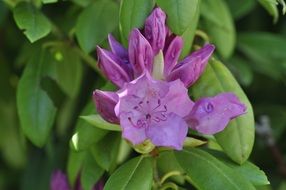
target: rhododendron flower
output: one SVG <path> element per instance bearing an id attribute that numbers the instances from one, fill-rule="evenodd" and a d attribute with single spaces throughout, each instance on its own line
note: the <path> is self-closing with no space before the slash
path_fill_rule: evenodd
<path id="1" fill-rule="evenodd" d="M 221 131 L 226 127 L 230 120 L 246 112 L 246 106 L 240 102 L 238 98 L 232 93 L 222 93 L 212 97 L 205 97 L 194 103 L 189 97 L 187 88 L 196 82 L 204 70 L 214 50 L 214 45 L 208 44 L 196 51 L 181 61 L 178 60 L 182 47 L 182 38 L 171 33 L 165 24 L 166 15 L 160 8 L 156 8 L 146 20 L 144 30 L 144 35 L 137 29 L 132 30 L 129 37 L 129 45 L 127 50 L 110 35 L 108 36 L 111 51 L 97 48 L 99 67 L 108 79 L 112 81 L 119 89 L 117 92 L 108 92 L 97 90 L 94 91 L 93 98 L 97 108 L 98 113 L 107 121 L 112 123 L 119 124 L 122 129 L 122 136 L 136 146 L 149 140 L 156 146 L 170 147 L 180 150 L 187 135 L 188 127 L 204 134 L 214 134 Z"/>
<path id="2" fill-rule="evenodd" d="M 108 37 L 111 51 L 105 50 L 97 46 L 97 50 L 99 65 L 99 67 L 108 79 L 120 88 L 124 86 L 124 83 L 129 82 L 138 77 L 146 70 L 155 78 L 170 81 L 180 79 L 187 88 L 196 81 L 205 69 L 206 65 L 214 50 L 214 46 L 210 44 L 205 45 L 204 47 L 188 56 L 184 60 L 177 62 L 182 49 L 183 41 L 181 37 L 170 33 L 168 29 L 165 25 L 166 15 L 160 8 L 156 8 L 146 20 L 145 25 L 144 35 L 136 28 L 131 31 L 129 38 L 129 42 L 128 49 L 126 49 L 110 35 Z M 155 57 L 162 56 L 162 61 L 157 62 Z M 162 66 L 158 66 L 157 64 L 162 64 Z"/>
<path id="3" fill-rule="evenodd" d="M 135 145 L 143 142 L 146 140 L 150 140 L 154 145 L 159 146 L 172 147 L 176 149 L 181 149 L 185 138 L 187 134 L 188 126 L 186 122 L 183 118 L 189 114 L 194 103 L 190 99 L 188 96 L 188 91 L 180 80 L 169 82 L 154 80 L 146 73 L 141 76 L 137 79 L 127 84 L 118 92 L 119 100 L 115 108 L 115 112 L 119 119 L 122 130 L 123 137 L 131 142 Z"/>

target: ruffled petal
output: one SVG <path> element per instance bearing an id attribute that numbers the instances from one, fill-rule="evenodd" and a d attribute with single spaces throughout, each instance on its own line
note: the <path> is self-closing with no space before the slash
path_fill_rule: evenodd
<path id="1" fill-rule="evenodd" d="M 191 112 L 186 119 L 189 125 L 192 129 L 196 130 L 201 133 L 206 134 L 214 134 L 221 131 L 226 127 L 230 120 L 243 114 L 246 113 L 246 106 L 240 102 L 237 96 L 232 93 L 222 93 L 214 97 L 203 98 L 197 101 L 194 106 Z"/>
<path id="2" fill-rule="evenodd" d="M 153 59 L 154 57 L 152 48 L 148 41 L 145 38 L 140 32 L 138 29 L 133 29 L 129 37 L 129 46 L 128 48 L 129 60 L 133 68 L 135 78 L 139 76 L 146 70 L 150 73 L 151 73 L 153 64 Z"/>
<path id="3" fill-rule="evenodd" d="M 112 53 L 99 47 L 97 47 L 98 60 L 98 64 L 100 69 L 109 80 L 113 83 L 119 87 L 122 87 L 124 84 L 125 83 L 130 81 L 131 80 L 129 75 L 128 74 L 120 65 L 122 65 L 123 64 L 119 58 Z"/>
<path id="4" fill-rule="evenodd" d="M 178 60 L 182 49 L 183 43 L 182 37 L 176 36 L 171 42 L 166 51 L 164 58 L 165 63 L 164 66 L 164 75 L 167 76 L 169 74 L 176 64 Z"/>
<path id="5" fill-rule="evenodd" d="M 173 113 L 169 113 L 166 120 L 164 121 L 156 122 L 152 122 L 150 126 L 146 130 L 146 134 L 153 144 L 157 146 L 171 147 L 180 150 L 182 149 L 184 141 L 187 135 L 188 127 L 187 123 L 179 116 Z"/>
<path id="6" fill-rule="evenodd" d="M 142 143 L 146 140 L 145 127 L 139 126 L 138 126 L 136 121 L 140 119 L 143 116 L 138 113 L 125 112 L 121 112 L 120 115 L 120 125 L 122 129 L 122 137 L 126 139 L 132 143 L 134 145 L 136 145 Z"/>
<path id="7" fill-rule="evenodd" d="M 161 50 L 163 50 L 165 42 L 166 34 L 165 22 L 166 18 L 166 14 L 159 8 L 155 8 L 149 17 L 146 19 L 145 24 L 144 33 L 146 38 L 150 43 L 153 49 L 155 56 Z"/>
<path id="8" fill-rule="evenodd" d="M 118 96 L 117 94 L 113 92 L 109 92 L 105 91 L 95 90 L 93 93 L 93 99 L 97 109 L 97 111 L 101 116 L 102 118 L 111 123 L 119 123 L 119 119 L 118 118 L 115 114 L 114 108 L 118 101 Z"/>
<path id="9" fill-rule="evenodd" d="M 189 97 L 188 94 L 188 90 L 180 80 L 175 80 L 177 81 L 169 82 L 169 88 L 168 92 L 164 98 L 163 100 L 164 104 L 169 105 L 167 106 L 168 112 L 172 112 L 183 118 L 184 117 L 188 115 L 191 111 L 193 107 L 194 103 Z"/>
<path id="10" fill-rule="evenodd" d="M 196 81 L 200 76 L 203 72 L 206 66 L 208 61 L 212 54 L 214 50 L 214 45 L 208 44 L 199 50 L 193 53 L 189 56 L 187 57 L 181 62 L 175 66 L 175 67 L 167 77 L 167 81 L 172 81 L 178 79 L 179 79 L 184 83 L 186 87 L 188 87 L 195 83 Z"/>

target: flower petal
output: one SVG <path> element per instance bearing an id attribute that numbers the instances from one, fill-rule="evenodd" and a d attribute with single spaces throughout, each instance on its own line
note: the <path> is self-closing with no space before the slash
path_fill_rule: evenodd
<path id="1" fill-rule="evenodd" d="M 186 87 L 188 87 L 195 83 L 196 81 L 200 76 L 204 70 L 207 64 L 208 60 L 211 56 L 213 52 L 215 47 L 213 45 L 209 44 L 207 45 L 206 45 L 202 48 L 200 50 L 196 51 L 189 56 L 187 57 L 181 62 L 175 66 L 175 67 L 167 77 L 167 81 L 172 81 L 178 79 L 179 79 L 184 83 Z"/>
<path id="2" fill-rule="evenodd" d="M 53 173 L 51 179 L 50 185 L 50 189 L 53 190 L 70 190 L 70 189 L 67 177 L 62 171 L 58 170 L 54 172 Z"/>
<path id="3" fill-rule="evenodd" d="M 133 68 L 135 77 L 136 77 L 140 76 L 146 69 L 150 74 L 152 70 L 153 59 L 154 55 L 150 44 L 149 43 L 140 32 L 138 29 L 133 29 L 129 37 L 129 46 L 128 48 L 129 60 Z"/>
<path id="4" fill-rule="evenodd" d="M 127 60 L 128 62 L 128 53 L 127 49 L 126 49 L 117 41 L 115 39 L 110 33 L 108 36 L 108 38 L 109 44 L 111 49 L 113 53 L 119 57 L 124 60 Z"/>
<path id="5" fill-rule="evenodd" d="M 119 123 L 119 119 L 118 118 L 115 114 L 114 108 L 118 101 L 118 96 L 117 94 L 113 92 L 109 92 L 105 91 L 95 90 L 93 93 L 93 99 L 97 109 L 97 111 L 102 117 L 102 118 L 111 123 Z"/>
<path id="6" fill-rule="evenodd" d="M 164 58 L 165 63 L 164 68 L 164 75 L 167 76 L 169 74 L 176 64 L 180 55 L 182 49 L 183 43 L 183 41 L 181 37 L 180 36 L 176 36 L 171 42 L 166 51 Z"/>
<path id="7" fill-rule="evenodd" d="M 193 107 L 194 103 L 189 97 L 188 94 L 188 90 L 180 80 L 177 80 L 169 83 L 169 88 L 168 92 L 164 98 L 163 103 L 168 105 L 167 110 L 168 108 L 168 112 L 172 112 L 183 118 L 184 117 L 188 115 L 191 111 Z"/>
<path id="8" fill-rule="evenodd" d="M 155 55 L 158 54 L 159 50 L 163 50 L 164 45 L 165 43 L 166 33 L 165 22 L 166 18 L 166 14 L 159 8 L 155 8 L 149 17 L 146 19 L 145 24 L 144 33 L 146 38 L 150 43 L 153 49 Z"/>
<path id="9" fill-rule="evenodd" d="M 137 125 L 131 122 L 133 122 L 137 120 L 141 117 L 141 114 L 139 113 L 134 113 L 136 114 L 129 112 L 124 112 L 120 113 L 120 125 L 122 129 L 122 136 L 129 141 L 134 145 L 140 144 L 146 140 L 145 128 L 143 127 L 135 126 Z M 129 119 L 132 118 L 132 121 Z"/>
<path id="10" fill-rule="evenodd" d="M 146 134 L 153 144 L 157 146 L 171 147 L 180 150 L 182 149 L 184 141 L 187 135 L 188 127 L 187 123 L 179 116 L 173 113 L 169 113 L 167 116 L 167 120 L 166 121 L 154 122 L 146 129 Z"/>
<path id="11" fill-rule="evenodd" d="M 188 115 L 186 120 L 191 128 L 201 133 L 206 134 L 214 134 L 221 131 L 226 127 L 230 120 L 236 117 L 245 113 L 246 111 L 246 106 L 240 102 L 237 96 L 232 93 L 222 93 L 214 97 L 204 98 L 197 101 L 194 106 L 190 114 Z"/>
<path id="12" fill-rule="evenodd" d="M 129 82 L 131 80 L 128 74 L 120 65 L 122 65 L 123 64 L 121 60 L 116 56 L 112 53 L 99 47 L 97 47 L 98 61 L 98 63 L 99 67 L 108 79 L 113 83 L 119 87 L 121 87 L 123 86 L 125 82 Z"/>

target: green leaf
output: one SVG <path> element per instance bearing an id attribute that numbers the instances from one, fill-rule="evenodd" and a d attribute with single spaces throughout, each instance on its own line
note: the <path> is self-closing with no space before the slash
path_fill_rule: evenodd
<path id="1" fill-rule="evenodd" d="M 13 9 L 13 13 L 15 21 L 17 25 L 20 29 L 24 31 L 24 33 L 27 37 L 31 43 L 32 43 L 44 37 L 50 33 L 52 27 L 50 22 L 46 16 L 44 15 L 32 5 L 28 3 L 22 2 L 21 2 Z"/>
<path id="2" fill-rule="evenodd" d="M 42 3 L 46 4 L 55 3 L 59 1 L 57 0 L 42 0 Z"/>
<path id="3" fill-rule="evenodd" d="M 67 168 L 67 172 L 69 183 L 73 186 L 75 185 L 77 178 L 81 170 L 86 157 L 87 153 L 86 151 L 78 152 L 73 151 L 75 150 L 70 149 L 69 155 L 68 157 Z"/>
<path id="4" fill-rule="evenodd" d="M 117 131 L 121 131 L 121 129 L 119 125 L 115 124 L 109 123 L 106 121 L 100 116 L 96 114 L 96 115 L 81 116 L 80 118 L 84 120 L 90 124 L 98 128 L 106 130 Z"/>
<path id="5" fill-rule="evenodd" d="M 76 131 L 72 138 L 70 143 L 73 149 L 77 151 L 85 150 L 89 148 L 89 147 L 97 142 L 101 139 L 106 135 L 108 131 L 104 130 L 101 129 L 93 126 L 87 122 L 79 118 L 76 125 Z M 91 103 L 88 103 L 82 112 L 82 114 L 88 114 L 95 113 L 95 108 L 93 102 L 89 102 Z"/>
<path id="6" fill-rule="evenodd" d="M 175 152 L 175 155 L 178 161 L 181 166 L 191 178 L 192 184 L 201 190 L 217 189 L 232 190 L 255 190 L 254 186 L 247 180 L 242 177 L 230 168 L 221 162 L 211 155 L 204 151 L 197 149 L 193 148 L 188 151 L 184 150 L 179 152 Z"/>
<path id="7" fill-rule="evenodd" d="M 244 177 L 246 179 L 250 181 L 253 185 L 258 186 L 262 185 L 266 185 L 270 184 L 264 172 L 258 167 L 252 163 L 248 161 L 247 161 L 241 165 L 239 165 L 233 162 L 226 156 L 221 152 L 213 150 L 207 150 L 207 152 L 208 152 L 214 156 L 222 162 L 231 168 L 237 173 Z"/>
<path id="8" fill-rule="evenodd" d="M 101 167 L 106 170 L 109 171 L 116 161 L 119 149 L 121 136 L 120 133 L 109 133 L 102 139 L 91 148 L 92 153 L 95 159 L 100 166 Z"/>
<path id="9" fill-rule="evenodd" d="M 194 21 L 195 17 L 196 17 L 197 11 L 199 4 L 199 0 L 179 0 L 181 1 L 173 0 L 156 0 L 157 4 L 165 11 L 168 16 L 167 23 L 171 30 L 173 32 L 178 35 L 182 35 L 189 27 L 189 26 L 195 24 L 191 22 Z"/>
<path id="10" fill-rule="evenodd" d="M 274 23 L 278 21 L 279 15 L 278 9 L 277 6 L 278 2 L 277 4 L 277 0 L 258 0 L 258 1 L 268 12 L 273 18 L 273 21 Z"/>
<path id="11" fill-rule="evenodd" d="M 246 15 L 247 14 L 252 10 L 254 9 L 256 4 L 256 0 L 242 0 L 238 1 L 229 0 L 225 1 L 228 3 L 229 8 L 232 15 L 235 19 L 239 19 Z"/>
<path id="12" fill-rule="evenodd" d="M 104 188 L 104 190 L 115 190 L 113 189 L 120 190 L 151 190 L 153 180 L 153 176 L 152 163 L 151 158 L 142 156 L 133 159 L 129 161 L 120 167 L 111 175 L 106 184 Z"/>
<path id="13" fill-rule="evenodd" d="M 114 1 L 108 0 L 100 0 L 96 1 L 89 6 L 80 14 L 76 24 L 75 30 L 76 36 L 80 46 L 85 52 L 89 53 L 99 44 L 105 39 L 107 38 L 108 33 L 110 33 L 114 30 L 118 23 L 118 5 Z"/>
<path id="14" fill-rule="evenodd" d="M 243 33 L 238 36 L 238 47 L 240 51 L 244 53 L 249 60 L 249 65 L 255 70 L 276 80 L 280 79 L 284 79 L 286 75 L 285 73 L 286 69 L 286 55 L 284 50 L 286 47 L 286 41 L 284 36 L 271 34 L 271 33 L 256 32 L 254 33 Z"/>
<path id="15" fill-rule="evenodd" d="M 51 57 L 49 53 L 43 50 L 36 52 L 26 67 L 18 85 L 17 98 L 18 113 L 19 115 L 21 126 L 25 135 L 36 145 L 40 147 L 44 146 L 48 138 L 49 134 L 54 122 L 56 113 L 56 107 L 54 106 L 52 101 L 44 90 L 42 90 L 40 85 L 42 77 L 50 75 L 54 75 L 55 69 L 53 64 L 49 64 L 51 61 Z"/>
<path id="16" fill-rule="evenodd" d="M 56 75 L 57 81 L 62 90 L 69 96 L 73 98 L 77 95 L 81 86 L 82 77 L 83 73 L 83 69 L 80 58 L 73 48 L 67 45 L 63 44 L 53 49 L 53 54 L 57 72 L 56 71 L 57 77 Z"/>
<path id="17" fill-rule="evenodd" d="M 248 86 L 252 83 L 254 75 L 253 77 L 253 71 L 250 65 L 249 61 L 241 57 L 237 56 L 233 56 L 228 60 L 229 64 L 227 65 L 234 75 L 238 80 L 240 84 L 244 86 Z"/>
<path id="18" fill-rule="evenodd" d="M 224 0 L 204 0 L 201 4 L 201 15 L 203 19 L 202 24 L 210 36 L 211 41 L 215 44 L 219 52 L 222 56 L 224 58 L 229 58 L 232 54 L 233 53 L 236 41 L 236 34 L 233 20 L 229 10 Z"/>
<path id="19" fill-rule="evenodd" d="M 133 28 L 141 28 L 143 25 L 146 18 L 150 13 L 154 5 L 154 4 L 153 0 L 122 0 L 121 3 L 120 8 L 119 25 L 122 39 L 121 39 L 125 45 L 127 45 L 129 33 Z"/>
<path id="20" fill-rule="evenodd" d="M 88 153 L 85 158 L 85 159 L 81 173 L 81 175 L 80 179 L 83 190 L 89 190 L 93 189 L 93 187 L 98 181 L 102 175 L 103 175 L 104 171 L 96 162 L 93 157 L 90 153 Z"/>
<path id="21" fill-rule="evenodd" d="M 185 173 L 183 168 L 181 168 L 181 167 L 177 161 L 173 151 L 165 151 L 160 153 L 158 158 L 157 159 L 157 165 L 160 175 L 162 176 L 167 173 L 174 171 L 178 171 L 182 173 L 182 174 Z M 171 179 L 175 181 L 180 184 L 183 184 L 184 182 L 184 178 L 181 176 L 173 176 Z"/>
<path id="22" fill-rule="evenodd" d="M 182 35 L 183 41 L 183 48 L 181 53 L 180 58 L 183 58 L 189 54 L 192 46 L 193 41 L 195 36 L 195 32 L 197 28 L 198 23 L 200 15 L 200 10 L 199 5 L 200 7 L 201 0 L 198 0 L 197 7 L 194 15 L 190 23 L 191 23 L 186 30 Z"/>
<path id="23" fill-rule="evenodd" d="M 253 145 L 254 141 L 254 136 L 255 128 L 254 119 L 252 107 L 248 99 L 239 85 L 228 69 L 220 62 L 214 59 L 209 62 L 209 63 L 204 73 L 191 89 L 196 100 L 197 99 L 208 96 L 214 96 L 220 93 L 225 92 L 232 92 L 238 96 L 240 100 L 247 106 L 247 113 L 237 118 L 232 120 L 225 129 L 221 132 L 216 134 L 215 137 L 217 141 L 224 151 L 231 159 L 240 164 L 247 160 L 252 150 Z"/>
<path id="24" fill-rule="evenodd" d="M 8 8 L 4 3 L 2 0 L 0 3 L 0 27 L 2 27 L 3 22 L 7 16 L 8 14 L 7 15 L 8 11 Z"/>
<path id="25" fill-rule="evenodd" d="M 72 0 L 74 3 L 79 5 L 83 7 L 87 7 L 91 2 L 93 0 Z"/>

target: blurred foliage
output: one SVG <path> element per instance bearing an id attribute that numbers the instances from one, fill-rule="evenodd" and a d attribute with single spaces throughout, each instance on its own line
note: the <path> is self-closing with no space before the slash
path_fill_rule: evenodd
<path id="1" fill-rule="evenodd" d="M 67 172 L 70 183 L 75 184 L 79 174 L 84 189 L 89 189 L 103 176 L 104 178 L 110 174 L 131 155 L 135 157 L 118 169 L 107 183 L 107 190 L 113 185 L 122 186 L 122 181 L 112 184 L 112 180 L 118 177 L 129 178 L 131 169 L 136 165 L 138 169 L 132 177 L 133 182 L 128 181 L 129 187 L 135 189 L 136 184 L 145 178 L 147 188 L 152 185 L 151 159 L 137 155 L 125 141 L 120 140 L 118 132 L 102 130 L 83 120 L 78 116 L 96 114 L 94 106 L 90 103 L 93 88 L 114 89 L 114 87 L 105 81 L 97 69 L 95 47 L 99 45 L 106 47 L 106 35 L 111 32 L 126 45 L 129 31 L 134 27 L 141 27 L 155 4 L 153 0 L 65 0 L 1 0 L 0 5 L 0 165 L 0 189 L 49 189 L 50 173 L 57 168 Z M 217 173 L 211 174 L 219 167 L 232 177 L 230 182 L 220 176 L 231 190 L 233 183 L 238 185 L 248 177 L 248 183 L 243 184 L 246 189 L 255 185 L 257 189 L 273 190 L 286 190 L 286 142 L 284 138 L 286 133 L 286 19 L 280 14 L 286 11 L 284 0 L 201 0 L 184 1 L 166 0 L 156 0 L 157 5 L 162 7 L 170 17 L 168 24 L 174 33 L 182 35 L 185 41 L 183 55 L 190 53 L 192 45 L 200 44 L 202 40 L 213 42 L 217 46 L 216 57 L 222 61 L 239 82 L 253 106 L 257 125 L 268 128 L 266 133 L 258 132 L 250 160 L 260 167 L 267 175 L 271 185 L 261 186 L 267 182 L 260 170 L 249 162 L 245 162 L 241 170 L 231 161 L 214 153 L 199 149 L 192 152 L 166 153 L 168 159 L 164 158 L 164 154 L 160 155 L 159 176 L 174 169 L 181 171 L 180 165 L 167 162 L 177 158 L 181 166 L 185 166 L 187 172 L 196 183 L 202 184 L 200 176 L 217 178 Z M 225 136 L 221 134 L 213 144 L 209 143 L 209 147 L 223 148 L 232 159 L 241 163 L 250 155 L 253 138 L 246 139 L 250 145 L 246 158 L 240 158 L 227 142 L 228 131 Z M 175 177 L 171 179 L 179 184 L 186 179 Z M 208 163 L 200 157 L 205 157 L 215 164 L 206 167 Z M 261 122 L 261 116 L 268 118 L 269 122 Z M 205 183 L 201 188 L 205 189 L 213 185 Z M 210 170 L 201 172 L 199 166 L 204 167 Z M 194 154 L 190 160 L 183 159 L 190 154 Z M 231 74 L 224 84 L 233 80 Z M 175 8 L 179 7 L 182 12 L 178 15 Z M 232 173 L 241 173 L 238 177 Z M 205 77 L 201 80 L 211 80 Z M 188 185 L 188 189 L 195 188 Z M 239 89 L 239 93 L 244 93 Z"/>

